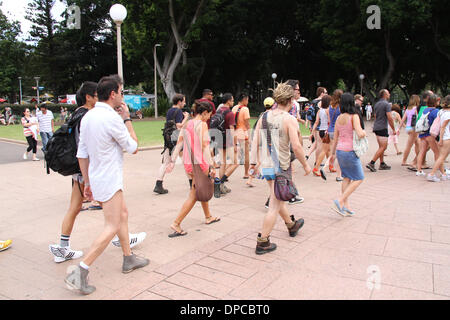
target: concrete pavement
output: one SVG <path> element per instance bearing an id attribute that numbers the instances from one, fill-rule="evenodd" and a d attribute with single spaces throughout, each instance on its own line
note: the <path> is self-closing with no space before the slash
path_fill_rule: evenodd
<path id="1" fill-rule="evenodd" d="M 351 206 L 357 213 L 355 217 L 343 218 L 330 209 L 340 190 L 340 184 L 334 180 L 336 174 L 328 174 L 328 182 L 313 176 L 304 177 L 300 164 L 295 162 L 295 181 L 306 202 L 288 207 L 291 213 L 305 219 L 305 224 L 295 239 L 289 237 L 283 222 L 279 219 L 270 238 L 279 246 L 275 252 L 260 256 L 255 255 L 256 235 L 262 225 L 268 191 L 265 181 L 256 180 L 257 188 L 246 188 L 242 165 L 230 179 L 231 193 L 220 199 L 213 198 L 210 204 L 212 213 L 222 218 L 221 222 L 205 226 L 201 206 L 197 204 L 182 225 L 188 236 L 171 239 L 166 236 L 171 232 L 170 226 L 187 195 L 189 185 L 181 165 L 177 166 L 172 174 L 167 175 L 164 186 L 170 190 L 168 195 L 156 195 L 152 193 L 160 160 L 160 150 L 153 150 L 125 156 L 124 174 L 125 196 L 130 212 L 129 224 L 131 232 L 147 231 L 147 239 L 132 251 L 150 259 L 150 265 L 126 275 L 121 273 L 122 256 L 120 248 L 109 246 L 91 268 L 90 281 L 98 290 L 90 296 L 81 296 L 67 289 L 63 281 L 67 267 L 80 260 L 55 265 L 47 245 L 59 242 L 61 222 L 68 207 L 71 187 L 70 178 L 53 173 L 47 176 L 41 162 L 25 161 L 0 165 L 2 180 L 0 187 L 0 239 L 13 238 L 13 248 L 0 253 L 0 299 L 244 299 L 450 299 L 450 182 L 431 183 L 400 166 L 401 156 L 395 156 L 393 147 L 389 147 L 386 160 L 393 170 L 372 173 L 365 169 L 366 180 L 350 199 Z M 78 217 L 71 240 L 72 248 L 86 252 L 103 227 L 102 211 L 83 211 Z M 375 136 L 369 133 L 370 151 L 362 157 L 364 168 L 376 149 Z M 407 137 L 402 133 L 399 144 L 403 148 Z M 427 160 L 433 164 L 431 152 Z M 312 165 L 314 156 L 308 161 Z"/>

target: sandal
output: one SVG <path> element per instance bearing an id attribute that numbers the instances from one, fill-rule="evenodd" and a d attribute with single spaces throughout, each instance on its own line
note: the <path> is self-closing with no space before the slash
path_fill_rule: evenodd
<path id="1" fill-rule="evenodd" d="M 332 173 L 337 172 L 337 170 L 333 168 L 335 167 L 333 165 L 329 165 L 329 171 Z"/>
<path id="2" fill-rule="evenodd" d="M 216 222 L 219 222 L 221 219 L 217 217 L 213 217 L 213 218 L 210 222 L 206 222 L 204 223 L 208 225 Z"/>
<path id="3" fill-rule="evenodd" d="M 183 229 L 181 232 L 176 231 L 168 235 L 169 238 L 180 237 L 178 236 L 183 236 L 187 235 L 187 231 L 186 233 Z"/>
<path id="4" fill-rule="evenodd" d="M 417 172 L 417 168 L 413 167 L 408 167 L 407 169 L 413 172 Z"/>

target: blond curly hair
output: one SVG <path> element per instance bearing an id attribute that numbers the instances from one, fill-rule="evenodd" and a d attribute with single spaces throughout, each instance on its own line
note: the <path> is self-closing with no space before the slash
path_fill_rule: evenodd
<path id="1" fill-rule="evenodd" d="M 278 83 L 277 87 L 273 90 L 273 97 L 277 104 L 282 105 L 287 105 L 291 103 L 291 101 L 294 97 L 294 91 L 293 87 L 286 82 L 282 83 Z"/>

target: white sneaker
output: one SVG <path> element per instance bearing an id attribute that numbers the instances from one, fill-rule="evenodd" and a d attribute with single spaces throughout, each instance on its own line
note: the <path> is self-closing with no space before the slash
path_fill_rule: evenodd
<path id="1" fill-rule="evenodd" d="M 448 175 L 450 175 L 450 169 L 445 169 L 445 173 Z"/>
<path id="2" fill-rule="evenodd" d="M 441 175 L 441 181 L 445 181 L 450 180 L 450 176 L 447 174 L 443 175 Z"/>
<path id="3" fill-rule="evenodd" d="M 27 152 L 23 154 L 23 159 L 26 160 L 28 159 L 27 154 Z"/>
<path id="4" fill-rule="evenodd" d="M 132 248 L 137 245 L 143 242 L 143 241 L 146 237 L 146 232 L 141 232 L 137 234 L 129 234 L 130 246 L 130 248 Z M 117 235 L 116 235 L 111 242 L 114 246 L 119 247 L 121 247 L 120 241 Z"/>
<path id="5" fill-rule="evenodd" d="M 441 180 L 435 175 L 428 174 L 427 176 L 427 180 L 431 182 L 438 182 Z"/>
<path id="6" fill-rule="evenodd" d="M 36 158 L 32 159 L 32 161 L 40 161 L 40 159 L 39 158 Z"/>
<path id="7" fill-rule="evenodd" d="M 77 259 L 83 256 L 83 252 L 81 251 L 77 251 L 73 250 L 69 247 L 62 247 L 59 245 L 54 244 L 56 245 L 49 245 L 49 249 L 52 254 L 54 257 L 54 262 L 56 263 L 60 263 L 68 260 Z"/>
<path id="8" fill-rule="evenodd" d="M 416 172 L 416 176 L 426 176 L 425 172 L 422 170 L 423 171 L 418 171 Z"/>

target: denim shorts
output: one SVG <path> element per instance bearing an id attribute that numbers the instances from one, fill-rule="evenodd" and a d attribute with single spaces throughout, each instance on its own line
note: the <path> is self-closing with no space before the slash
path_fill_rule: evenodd
<path id="1" fill-rule="evenodd" d="M 342 175 L 343 178 L 347 178 L 353 181 L 364 180 L 364 174 L 361 163 L 360 159 L 356 155 L 354 151 L 346 151 L 336 150 L 336 154 L 339 165 L 341 169 Z"/>
<path id="2" fill-rule="evenodd" d="M 275 174 L 275 169 L 273 168 L 261 168 L 261 173 L 264 179 L 268 180 L 275 180 L 276 175 Z"/>

